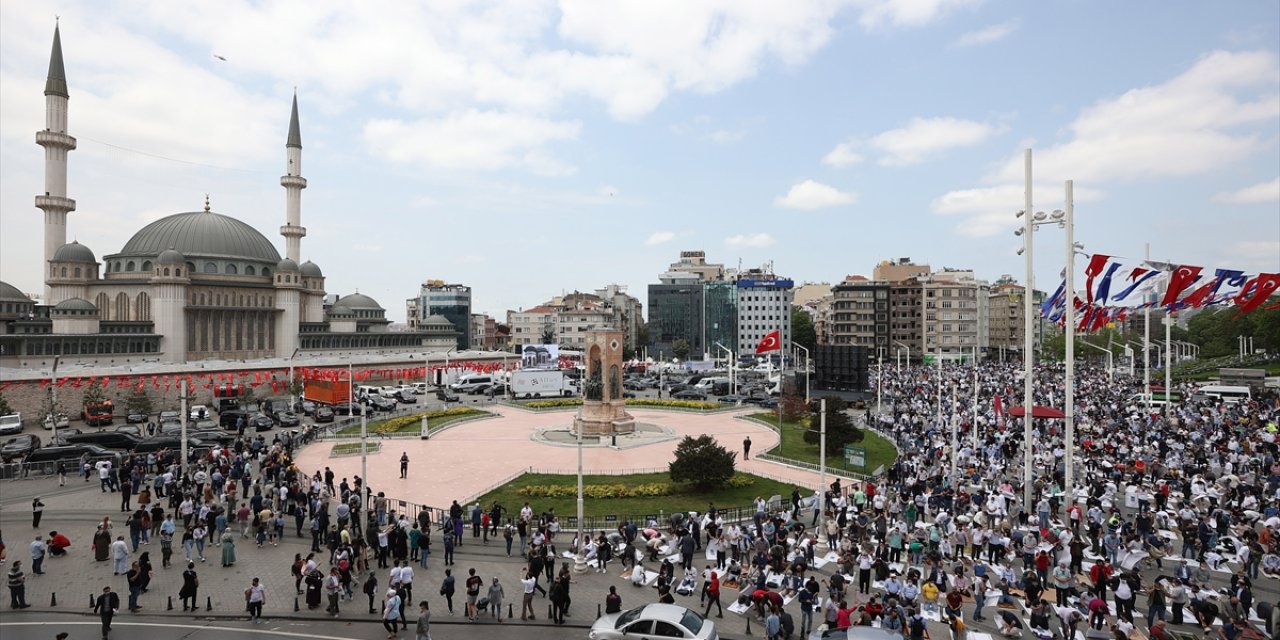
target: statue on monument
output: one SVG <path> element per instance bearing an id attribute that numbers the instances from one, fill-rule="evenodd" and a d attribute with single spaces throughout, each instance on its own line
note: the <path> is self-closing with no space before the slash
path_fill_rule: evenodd
<path id="1" fill-rule="evenodd" d="M 598 362 L 594 362 L 595 366 L 592 372 L 583 383 L 583 391 L 584 399 L 589 400 L 599 401 L 603 399 L 603 384 L 600 370 Z"/>

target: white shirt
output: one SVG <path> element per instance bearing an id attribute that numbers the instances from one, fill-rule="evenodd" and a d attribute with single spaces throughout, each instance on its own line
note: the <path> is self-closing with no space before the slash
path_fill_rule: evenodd
<path id="1" fill-rule="evenodd" d="M 401 584 L 406 586 L 412 584 L 414 573 L 411 566 L 407 565 L 401 568 L 400 579 Z"/>
<path id="2" fill-rule="evenodd" d="M 390 569 L 389 584 L 394 584 L 400 582 L 402 572 L 401 567 L 395 566 Z"/>
<path id="3" fill-rule="evenodd" d="M 254 603 L 264 601 L 265 593 L 265 586 L 261 584 L 254 586 L 252 585 L 248 588 L 249 602 Z"/>

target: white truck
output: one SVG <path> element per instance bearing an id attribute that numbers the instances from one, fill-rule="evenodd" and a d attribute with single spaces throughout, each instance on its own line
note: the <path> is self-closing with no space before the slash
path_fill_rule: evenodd
<path id="1" fill-rule="evenodd" d="M 512 394 L 516 398 L 567 397 L 575 394 L 575 389 L 570 378 L 561 370 L 517 370 L 511 374 L 510 386 Z"/>
<path id="2" fill-rule="evenodd" d="M 21 412 L 8 415 L 0 416 L 0 435 L 7 435 L 21 433 L 24 426 Z"/>

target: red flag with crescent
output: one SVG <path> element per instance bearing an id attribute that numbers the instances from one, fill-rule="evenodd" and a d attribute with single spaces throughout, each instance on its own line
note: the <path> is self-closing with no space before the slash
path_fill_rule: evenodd
<path id="1" fill-rule="evenodd" d="M 755 351 L 757 353 L 779 350 L 781 349 L 780 334 L 780 330 L 774 330 L 763 337 L 756 346 Z"/>
<path id="2" fill-rule="evenodd" d="M 1280 286 L 1280 273 L 1261 273 L 1243 287 L 1241 294 L 1234 299 L 1239 306 L 1237 315 L 1248 313 L 1264 303 Z"/>
<path id="3" fill-rule="evenodd" d="M 1186 265 L 1179 265 L 1170 276 L 1170 280 L 1164 297 L 1160 306 L 1171 308 L 1186 289 L 1192 285 L 1199 277 L 1202 267 Z"/>

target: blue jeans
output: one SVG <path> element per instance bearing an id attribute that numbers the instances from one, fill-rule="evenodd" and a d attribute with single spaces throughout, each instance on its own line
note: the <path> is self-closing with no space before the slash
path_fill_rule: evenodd
<path id="1" fill-rule="evenodd" d="M 129 586 L 128 607 L 131 611 L 138 608 L 138 602 L 137 604 L 138 597 L 141 592 L 141 587 L 131 585 Z"/>

